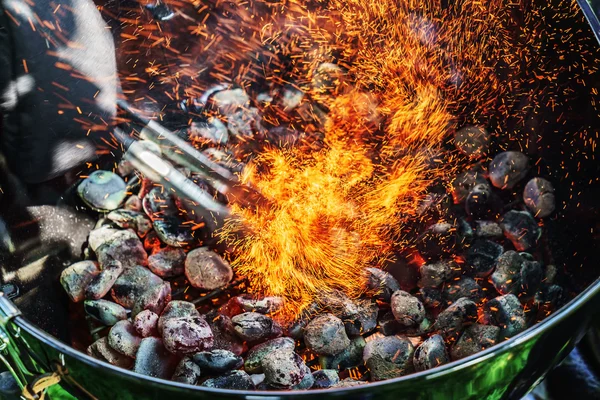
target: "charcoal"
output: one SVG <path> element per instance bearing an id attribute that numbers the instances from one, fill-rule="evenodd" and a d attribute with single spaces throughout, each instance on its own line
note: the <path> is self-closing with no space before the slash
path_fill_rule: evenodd
<path id="1" fill-rule="evenodd" d="M 135 211 L 123 209 L 119 209 L 111 212 L 107 215 L 107 218 L 121 228 L 125 229 L 130 228 L 137 232 L 140 237 L 144 237 L 152 228 L 152 224 L 145 214 L 138 211 Z"/>
<path id="2" fill-rule="evenodd" d="M 419 289 L 419 294 L 423 304 L 426 308 L 433 309 L 437 308 L 441 305 L 443 300 L 442 296 L 442 292 L 439 288 L 433 287 L 423 287 Z"/>
<path id="3" fill-rule="evenodd" d="M 143 209 L 146 214 L 152 221 L 166 217 L 175 217 L 180 213 L 171 194 L 162 187 L 154 187 L 144 196 L 140 195 L 142 198 Z"/>
<path id="4" fill-rule="evenodd" d="M 214 93 L 210 98 L 212 107 L 218 111 L 221 115 L 228 116 L 240 108 L 248 108 L 250 105 L 250 98 L 243 89 L 239 88 L 234 88 L 236 89 L 221 90 Z"/>
<path id="5" fill-rule="evenodd" d="M 416 371 L 422 371 L 433 368 L 446 363 L 449 362 L 449 357 L 446 348 L 444 340 L 441 336 L 436 334 L 427 339 L 418 347 L 416 349 L 414 353 L 414 366 Z"/>
<path id="6" fill-rule="evenodd" d="M 194 304 L 186 301 L 174 300 L 167 304 L 165 308 L 159 318 L 157 327 L 160 334 L 162 334 L 163 329 L 164 325 L 169 319 L 173 318 L 188 317 L 188 316 L 199 317 L 200 315 L 196 309 Z"/>
<path id="7" fill-rule="evenodd" d="M 217 254 L 207 248 L 198 248 L 189 252 L 185 260 L 185 274 L 192 286 L 202 289 L 208 290 L 212 290 L 226 286 L 230 282 L 233 277 L 233 272 L 231 266 Z"/>
<path id="8" fill-rule="evenodd" d="M 264 356 L 261 363 L 262 369 L 265 375 L 265 382 L 269 385 L 278 388 L 289 388 L 300 383 L 307 372 L 304 367 L 304 362 L 301 357 L 292 351 L 285 349 L 276 349 Z"/>
<path id="9" fill-rule="evenodd" d="M 420 272 L 421 278 L 418 284 L 421 287 L 438 287 L 455 276 L 460 270 L 457 264 L 451 260 L 441 260 L 441 261 L 425 264 L 420 267 Z"/>
<path id="10" fill-rule="evenodd" d="M 538 307 L 547 312 L 551 312 L 554 311 L 560 307 L 565 303 L 567 299 L 567 295 L 565 291 L 561 286 L 554 284 L 545 285 L 536 293 L 534 298 L 534 302 Z"/>
<path id="11" fill-rule="evenodd" d="M 467 197 L 465 204 L 465 210 L 468 215 L 474 218 L 480 219 L 497 215 L 502 207 L 501 201 L 497 195 L 493 191 L 491 187 L 488 183 L 480 183 L 475 185 Z"/>
<path id="12" fill-rule="evenodd" d="M 402 327 L 398 321 L 395 318 L 392 312 L 387 312 L 378 320 L 379 330 L 383 335 L 387 336 L 391 336 L 396 334 Z"/>
<path id="13" fill-rule="evenodd" d="M 108 337 L 108 343 L 112 348 L 120 353 L 132 358 L 135 358 L 136 354 L 141 342 L 142 338 L 136 334 L 137 332 L 131 322 L 127 320 L 123 320 L 116 323 L 110 330 Z"/>
<path id="14" fill-rule="evenodd" d="M 184 225 L 182 220 L 176 217 L 165 216 L 161 218 L 153 220 L 153 228 L 157 235 L 164 244 L 173 247 L 184 247 L 195 242 L 195 239 L 192 231 L 189 225 Z"/>
<path id="15" fill-rule="evenodd" d="M 237 296 L 236 298 L 242 310 L 246 312 L 254 312 L 262 314 L 269 314 L 280 310 L 283 304 L 283 300 L 281 297 L 271 296 L 261 298 L 257 299 L 247 295 L 243 295 L 241 296 Z"/>
<path id="16" fill-rule="evenodd" d="M 467 197 L 473 188 L 478 184 L 487 182 L 484 176 L 483 170 L 476 167 L 464 172 L 458 174 L 452 183 L 452 196 L 455 204 L 459 204 L 465 201 Z"/>
<path id="17" fill-rule="evenodd" d="M 452 253 L 457 241 L 457 228 L 452 224 L 445 222 L 440 222 L 429 226 L 426 230 L 417 240 L 417 248 L 422 256 L 427 260 L 435 260 Z"/>
<path id="18" fill-rule="evenodd" d="M 222 315 L 218 315 L 214 317 L 206 318 L 214 335 L 214 340 L 213 349 L 221 349 L 230 351 L 239 356 L 244 352 L 246 348 L 245 344 L 235 333 L 233 323 L 229 317 Z"/>
<path id="19" fill-rule="evenodd" d="M 484 298 L 483 290 L 479 284 L 473 278 L 466 276 L 462 276 L 461 278 L 452 281 L 443 286 L 442 297 L 445 303 L 454 303 L 459 299 L 464 297 L 476 302 L 478 302 Z"/>
<path id="20" fill-rule="evenodd" d="M 132 316 L 135 317 L 140 311 L 149 310 L 157 314 L 161 314 L 167 303 L 171 301 L 171 286 L 169 282 L 164 282 L 163 284 L 152 286 L 139 295 L 135 300 L 132 310 Z"/>
<path id="21" fill-rule="evenodd" d="M 353 378 L 346 378 L 342 380 L 337 384 L 332 387 L 337 388 L 348 388 L 357 386 L 367 383 L 362 381 L 351 379 Z"/>
<path id="22" fill-rule="evenodd" d="M 504 236 L 502 229 L 498 223 L 492 221 L 479 220 L 475 221 L 475 226 L 474 233 L 476 237 L 486 239 L 500 239 Z"/>
<path id="23" fill-rule="evenodd" d="M 258 313 L 248 312 L 233 317 L 232 320 L 235 333 L 243 340 L 253 343 L 259 343 L 282 335 L 282 329 L 280 325 L 269 317 Z"/>
<path id="24" fill-rule="evenodd" d="M 88 244 L 91 249 L 95 252 L 101 245 L 110 240 L 111 236 L 118 234 L 123 235 L 129 237 L 137 237 L 134 231 L 128 230 L 122 231 L 124 230 L 117 229 L 109 225 L 104 225 L 97 227 L 89 233 L 88 240 Z"/>
<path id="25" fill-rule="evenodd" d="M 456 147 L 465 155 L 472 159 L 480 158 L 486 155 L 490 145 L 491 137 L 488 131 L 484 127 L 478 126 L 472 126 L 468 125 L 460 129 L 455 132 L 454 139 Z"/>
<path id="26" fill-rule="evenodd" d="M 147 254 L 141 241 L 133 231 L 125 230 L 117 233 L 111 236 L 100 246 L 95 250 L 100 266 L 103 267 L 114 260 L 121 262 L 123 266 L 126 270 L 138 265 L 143 266 L 147 266 Z"/>
<path id="27" fill-rule="evenodd" d="M 451 356 L 453 360 L 464 358 L 495 345 L 499 341 L 500 328 L 493 325 L 488 325 L 474 324 L 466 328 L 458 340 L 451 349 Z"/>
<path id="28" fill-rule="evenodd" d="M 212 348 L 214 340 L 212 331 L 204 318 L 196 316 L 186 316 L 188 317 L 171 318 L 167 319 L 164 323 L 162 331 L 162 336 L 165 347 L 171 352 L 177 354 L 186 354 L 198 352 Z"/>
<path id="29" fill-rule="evenodd" d="M 355 367 L 360 365 L 362 362 L 363 351 L 366 344 L 365 339 L 361 336 L 352 339 L 350 345 L 341 352 L 333 356 L 320 356 L 319 359 L 320 364 L 323 369 L 332 369 L 341 370 Z"/>
<path id="30" fill-rule="evenodd" d="M 477 321 L 477 305 L 471 300 L 467 298 L 460 298 L 438 315 L 435 324 L 436 329 L 438 329 L 443 336 L 449 338 L 457 337 L 460 333 L 461 329 L 467 324 Z"/>
<path id="31" fill-rule="evenodd" d="M 344 323 L 348 336 L 353 337 L 361 335 L 370 332 L 376 328 L 377 324 L 377 319 L 379 308 L 376 304 L 368 300 L 351 300 L 347 299 L 341 303 L 340 317 Z"/>
<path id="32" fill-rule="evenodd" d="M 193 361 L 191 356 L 184 356 L 181 360 L 177 366 L 171 380 L 176 382 L 183 383 L 191 385 L 196 385 L 201 375 L 201 368 Z"/>
<path id="33" fill-rule="evenodd" d="M 91 283 L 94 278 L 99 272 L 96 261 L 81 261 L 74 264 L 63 270 L 60 276 L 60 282 L 70 299 L 74 302 L 79 302 L 84 300 L 87 286 Z"/>
<path id="34" fill-rule="evenodd" d="M 113 326 L 119 321 L 127 319 L 127 310 L 118 304 L 105 300 L 101 299 L 99 300 L 86 300 L 84 303 L 84 309 L 87 314 L 106 325 L 107 326 Z"/>
<path id="35" fill-rule="evenodd" d="M 517 334 L 526 329 L 526 321 L 523 308 L 517 297 L 513 294 L 502 295 L 487 302 L 484 307 L 484 322 L 491 325 L 495 325 L 501 327 L 500 338 L 509 338 Z"/>
<path id="36" fill-rule="evenodd" d="M 144 247 L 148 253 L 153 253 L 157 251 L 158 251 L 165 246 L 160 240 L 157 234 L 153 231 L 150 231 L 146 236 L 143 243 Z"/>
<path id="37" fill-rule="evenodd" d="M 133 195 L 129 197 L 128 197 L 123 207 L 126 210 L 141 212 L 143 211 L 142 201 L 138 196 L 134 195 Z"/>
<path id="38" fill-rule="evenodd" d="M 93 357 L 109 363 L 116 366 L 127 369 L 131 368 L 133 364 L 133 359 L 122 354 L 113 349 L 108 343 L 108 337 L 104 337 L 99 339 L 90 345 L 87 349 L 87 354 Z"/>
<path id="39" fill-rule="evenodd" d="M 227 128 L 230 134 L 235 137 L 252 137 L 255 132 L 262 132 L 264 129 L 260 122 L 262 118 L 258 109 L 254 107 L 250 107 L 248 108 L 238 109 L 229 114 L 227 120 Z"/>
<path id="40" fill-rule="evenodd" d="M 209 351 L 205 351 L 197 353 L 193 356 L 193 361 L 203 370 L 211 371 L 215 373 L 221 373 L 240 368 L 244 362 L 241 357 L 229 351 L 220 349 Z"/>
<path id="41" fill-rule="evenodd" d="M 495 187 L 503 189 L 511 189 L 526 176 L 529 169 L 529 161 L 527 156 L 520 152 L 514 151 L 507 151 L 497 154 L 490 164 L 488 171 L 490 180 Z"/>
<path id="42" fill-rule="evenodd" d="M 312 374 L 314 381 L 312 388 L 317 389 L 323 389 L 332 387 L 338 384 L 340 380 L 339 375 L 337 370 L 329 369 L 323 369 L 313 372 Z"/>
<path id="43" fill-rule="evenodd" d="M 116 260 L 110 263 L 105 263 L 102 270 L 92 278 L 85 290 L 85 298 L 96 300 L 104 297 L 109 292 L 123 272 L 123 266 L 120 262 Z"/>
<path id="44" fill-rule="evenodd" d="M 395 378 L 407 374 L 413 370 L 413 360 L 414 348 L 411 342 L 406 337 L 398 336 L 390 336 L 388 337 L 379 337 L 368 341 L 364 349 L 363 358 L 366 365 L 370 372 L 371 381 L 377 381 Z"/>
<path id="45" fill-rule="evenodd" d="M 135 316 L 133 324 L 138 334 L 142 337 L 154 336 L 158 336 L 158 331 L 157 327 L 159 316 L 155 313 L 149 310 L 144 310 L 139 313 Z"/>
<path id="46" fill-rule="evenodd" d="M 543 282 L 546 284 L 550 284 L 554 283 L 556 277 L 558 272 L 558 270 L 556 266 L 552 264 L 546 266 L 545 271 Z"/>
<path id="47" fill-rule="evenodd" d="M 204 121 L 197 121 L 192 123 L 189 129 L 189 135 L 191 140 L 195 142 L 219 144 L 224 145 L 229 141 L 229 136 L 226 125 L 219 119 L 214 117 L 210 117 Z"/>
<path id="48" fill-rule="evenodd" d="M 135 304 L 136 299 L 151 287 L 163 285 L 164 281 L 159 277 L 155 275 L 149 270 L 143 266 L 135 265 L 134 266 L 125 270 L 113 284 L 111 294 L 112 298 L 118 303 L 127 308 L 133 308 Z"/>
<path id="49" fill-rule="evenodd" d="M 498 258 L 503 252 L 503 248 L 500 244 L 484 239 L 476 239 L 467 250 L 465 255 L 466 261 L 466 269 L 472 276 L 477 277 L 484 278 L 490 275 L 493 271 Z"/>
<path id="50" fill-rule="evenodd" d="M 304 364 L 303 363 L 301 367 L 304 375 L 302 379 L 298 384 L 291 387 L 292 390 L 306 390 L 312 388 L 314 384 L 315 380 L 312 374 L 310 368 Z"/>
<path id="51" fill-rule="evenodd" d="M 380 291 L 378 297 L 382 300 L 389 303 L 391 298 L 392 294 L 398 290 L 400 290 L 400 286 L 397 280 L 391 275 L 387 272 L 377 268 L 370 267 L 365 269 L 368 277 L 368 282 L 367 284 L 369 289 L 376 290 Z"/>
<path id="52" fill-rule="evenodd" d="M 539 262 L 533 261 L 533 257 L 526 253 L 519 253 L 511 250 L 502 254 L 498 259 L 496 269 L 490 279 L 497 291 L 501 294 L 507 294 L 511 293 L 525 297 L 532 297 L 540 286 L 543 278 L 543 269 Z"/>
<path id="53" fill-rule="evenodd" d="M 208 379 L 199 386 L 202 386 L 212 388 L 226 389 L 239 390 L 251 390 L 255 389 L 255 387 L 252 379 L 246 372 L 237 370 L 229 372 L 217 377 Z"/>
<path id="54" fill-rule="evenodd" d="M 323 314 L 313 319 L 312 319 L 306 327 L 304 333 L 304 340 L 307 347 L 319 355 L 335 355 L 340 353 L 350 345 L 350 341 L 346 333 L 343 322 L 337 317 L 331 314 Z"/>
<path id="55" fill-rule="evenodd" d="M 392 294 L 391 305 L 391 310 L 397 320 L 401 326 L 406 327 L 416 326 L 422 322 L 425 317 L 425 308 L 419 299 L 411 295 L 407 292 L 400 290 Z"/>
<path id="56" fill-rule="evenodd" d="M 344 72 L 337 64 L 326 62 L 320 64 L 313 73 L 312 84 L 313 89 L 319 93 L 324 94 L 332 94 L 336 89 L 344 80 Z"/>
<path id="57" fill-rule="evenodd" d="M 542 178 L 537 177 L 532 179 L 526 184 L 523 195 L 523 198 L 526 205 L 536 218 L 543 218 L 549 216 L 555 209 L 555 198 L 553 185 L 548 181 Z"/>
<path id="58" fill-rule="evenodd" d="M 245 358 L 244 365 L 244 369 L 249 373 L 262 373 L 262 368 L 261 363 L 263 358 L 267 355 L 277 350 L 284 350 L 294 352 L 295 344 L 293 339 L 285 337 L 273 339 L 257 345 L 250 349 Z"/>
<path id="59" fill-rule="evenodd" d="M 428 318 L 424 318 L 422 322 L 418 325 L 410 327 L 400 327 L 399 334 L 410 337 L 417 337 L 422 336 L 428 334 L 432 326 L 432 321 Z"/>
<path id="60" fill-rule="evenodd" d="M 506 237 L 510 240 L 518 251 L 525 251 L 536 246 L 541 234 L 541 229 L 537 224 L 531 214 L 525 211 L 521 211 L 511 210 L 503 215 L 500 224 Z"/>
<path id="61" fill-rule="evenodd" d="M 133 371 L 145 375 L 158 378 L 169 379 L 172 377 L 179 362 L 180 358 L 174 355 L 167 350 L 159 338 L 151 337 L 143 338 L 137 352 Z"/>
<path id="62" fill-rule="evenodd" d="M 104 212 L 117 209 L 126 197 L 126 185 L 122 178 L 113 172 L 98 170 L 93 172 L 78 185 L 77 189 L 77 193 L 84 203 L 96 211 Z"/>

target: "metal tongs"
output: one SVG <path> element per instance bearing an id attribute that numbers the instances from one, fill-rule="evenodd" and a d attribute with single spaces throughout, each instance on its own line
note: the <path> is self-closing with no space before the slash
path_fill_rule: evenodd
<path id="1" fill-rule="evenodd" d="M 126 150 L 125 159 L 129 161 L 135 169 L 144 174 L 147 178 L 172 190 L 180 197 L 190 201 L 194 213 L 200 216 L 212 231 L 222 225 L 222 221 L 230 215 L 230 208 L 216 200 L 213 196 L 202 189 L 175 168 L 173 164 L 181 165 L 200 175 L 217 191 L 226 196 L 229 204 L 234 203 L 242 207 L 255 209 L 267 203 L 266 199 L 255 189 L 240 182 L 238 177 L 226 168 L 213 161 L 178 136 L 155 121 L 142 116 L 135 112 L 128 103 L 118 99 L 117 104 L 131 120 L 143 126 L 140 135 L 141 139 L 152 141 L 161 147 L 162 157 L 154 153 L 140 142 L 128 135 L 119 128 L 115 128 L 115 134 L 124 146 Z"/>

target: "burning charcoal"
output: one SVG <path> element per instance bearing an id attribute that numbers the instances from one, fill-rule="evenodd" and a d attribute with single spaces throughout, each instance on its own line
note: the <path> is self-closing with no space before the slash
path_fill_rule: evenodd
<path id="1" fill-rule="evenodd" d="M 182 249 L 169 247 L 168 248 L 162 249 L 156 252 L 148 257 L 148 268 L 155 274 L 162 278 L 176 277 L 184 274 L 184 264 L 186 256 L 185 252 Z"/>
<path id="2" fill-rule="evenodd" d="M 521 211 L 511 210 L 503 215 L 500 223 L 505 235 L 513 244 L 518 251 L 525 251 L 535 246 L 541 235 L 541 230 L 534 219 L 531 214 L 525 211 Z"/>
<path id="3" fill-rule="evenodd" d="M 164 218 L 153 220 L 153 226 L 154 230 L 162 242 L 169 246 L 176 247 L 183 247 L 189 245 L 195 241 L 192 231 L 189 225 L 183 225 L 183 221 L 176 217 L 162 217 Z"/>
<path id="4" fill-rule="evenodd" d="M 200 386 L 212 388 L 228 389 L 239 390 L 254 390 L 255 388 L 254 384 L 251 377 L 247 373 L 243 371 L 235 370 L 237 371 L 232 371 L 221 376 L 209 379 L 203 382 Z"/>
<path id="5" fill-rule="evenodd" d="M 281 95 L 281 99 L 280 97 L 281 104 L 286 111 L 292 110 L 300 105 L 305 95 L 304 92 L 290 85 L 286 85 L 283 89 Z"/>
<path id="6" fill-rule="evenodd" d="M 111 364 L 122 368 L 129 369 L 133 363 L 133 359 L 122 354 L 116 351 L 108 345 L 108 337 L 104 337 L 99 339 L 90 345 L 87 349 L 87 354 L 93 357 L 107 362 Z"/>
<path id="7" fill-rule="evenodd" d="M 71 300 L 74 302 L 81 302 L 85 297 L 85 291 L 87 287 L 99 272 L 96 261 L 80 261 L 63 270 L 60 276 L 60 282 Z"/>
<path id="8" fill-rule="evenodd" d="M 332 369 L 341 370 L 356 367 L 363 363 L 363 353 L 366 342 L 362 336 L 357 337 L 352 339 L 349 346 L 341 352 L 334 356 L 320 356 L 319 359 L 320 364 L 323 369 Z"/>
<path id="9" fill-rule="evenodd" d="M 383 335 L 387 336 L 391 336 L 396 334 L 402 327 L 398 321 L 395 318 L 392 312 L 387 312 L 382 316 L 378 322 L 379 330 Z"/>
<path id="10" fill-rule="evenodd" d="M 333 63 L 329 63 L 321 63 L 313 73 L 312 84 L 313 89 L 314 89 L 320 93 L 333 93 L 338 86 L 343 82 L 345 73 L 339 66 Z"/>
<path id="11" fill-rule="evenodd" d="M 216 373 L 221 373 L 240 368 L 244 362 L 242 358 L 227 350 L 216 349 L 211 351 L 206 351 L 195 354 L 193 357 L 194 362 L 203 370 L 207 370 Z"/>
<path id="12" fill-rule="evenodd" d="M 369 289 L 381 291 L 378 297 L 382 300 L 389 303 L 391 298 L 392 294 L 398 290 L 400 290 L 400 286 L 397 280 L 391 275 L 387 272 L 380 269 L 371 267 L 372 268 L 365 268 L 368 276 L 368 281 L 367 285 Z"/>
<path id="13" fill-rule="evenodd" d="M 103 226 L 98 227 L 91 231 L 88 238 L 88 244 L 91 249 L 95 252 L 99 247 L 110 239 L 114 235 L 121 232 L 126 232 L 120 235 L 132 236 L 136 234 L 131 231 L 123 231 L 114 228 L 110 226 L 103 225 Z"/>
<path id="14" fill-rule="evenodd" d="M 400 290 L 392 294 L 391 305 L 391 310 L 399 324 L 404 327 L 410 327 L 418 325 L 422 322 L 425 317 L 425 309 L 422 303 L 415 297 L 404 291 Z"/>
<path id="15" fill-rule="evenodd" d="M 417 247 L 423 257 L 428 260 L 438 258 L 452 250 L 456 243 L 456 227 L 449 223 L 445 222 L 439 222 L 428 227 L 425 233 L 418 238 Z"/>
<path id="16" fill-rule="evenodd" d="M 456 131 L 454 138 L 456 147 L 464 154 L 473 159 L 482 157 L 486 155 L 489 148 L 491 137 L 490 135 L 484 127 L 476 126 L 466 126 Z"/>
<path id="17" fill-rule="evenodd" d="M 465 202 L 465 210 L 471 217 L 480 219 L 483 218 L 496 215 L 500 210 L 502 205 L 500 199 L 492 190 L 491 186 L 487 183 L 481 183 L 474 186 L 474 187 L 469 194 Z"/>
<path id="18" fill-rule="evenodd" d="M 434 325 L 444 337 L 453 337 L 458 335 L 463 327 L 466 323 L 475 322 L 477 319 L 477 305 L 471 300 L 467 298 L 460 298 L 439 314 Z"/>
<path id="19" fill-rule="evenodd" d="M 142 212 L 143 211 L 142 200 L 136 195 L 131 195 L 125 202 L 124 206 L 123 206 L 125 210 L 129 210 L 138 212 Z"/>
<path id="20" fill-rule="evenodd" d="M 503 247 L 499 244 L 488 240 L 480 239 L 476 239 L 467 250 L 465 255 L 467 267 L 472 276 L 484 278 L 491 274 L 493 272 L 497 259 L 503 252 Z"/>
<path id="21" fill-rule="evenodd" d="M 136 297 L 131 315 L 134 317 L 139 313 L 145 310 L 149 310 L 157 314 L 161 314 L 167 303 L 171 301 L 171 286 L 169 282 L 164 282 L 163 284 L 152 286 Z"/>
<path id="22" fill-rule="evenodd" d="M 555 284 L 551 284 L 543 287 L 535 294 L 534 302 L 539 308 L 548 312 L 554 311 L 564 304 L 566 300 L 566 294 L 563 288 Z"/>
<path id="23" fill-rule="evenodd" d="M 331 314 L 323 314 L 311 320 L 304 330 L 304 340 L 307 347 L 313 351 L 320 355 L 335 355 L 340 353 L 350 345 L 350 341 L 345 331 L 343 321 Z"/>
<path id="24" fill-rule="evenodd" d="M 118 304 L 105 300 L 99 299 L 101 300 L 86 300 L 84 303 L 84 309 L 86 313 L 104 324 L 104 325 L 111 326 L 115 324 L 119 321 L 127 319 L 127 310 Z"/>
<path id="25" fill-rule="evenodd" d="M 291 387 L 292 390 L 306 390 L 312 388 L 314 384 L 315 380 L 313 376 L 309 367 L 304 364 L 303 363 L 302 367 L 304 375 L 300 383 Z"/>
<path id="26" fill-rule="evenodd" d="M 250 296 L 245 295 L 236 297 L 241 307 L 241 309 L 247 312 L 255 312 L 263 314 L 269 314 L 277 311 L 283 306 L 283 301 L 282 297 L 270 296 L 258 299 L 253 298 Z"/>
<path id="27" fill-rule="evenodd" d="M 502 229 L 498 223 L 491 221 L 483 221 L 479 220 L 475 222 L 475 228 L 474 232 L 476 237 L 486 239 L 499 239 L 503 237 L 503 233 Z"/>
<path id="28" fill-rule="evenodd" d="M 120 262 L 116 260 L 110 263 L 106 263 L 101 271 L 93 277 L 85 290 L 85 297 L 89 299 L 98 300 L 105 296 L 111 289 L 123 272 L 123 266 Z"/>
<path id="29" fill-rule="evenodd" d="M 118 226 L 125 229 L 130 228 L 136 231 L 140 237 L 144 237 L 152 228 L 152 223 L 145 215 L 137 211 L 134 211 L 122 209 L 118 209 L 110 212 L 107 216 L 107 218 Z"/>
<path id="30" fill-rule="evenodd" d="M 292 351 L 285 349 L 278 349 L 269 353 L 263 357 L 261 364 L 262 369 L 265 375 L 265 382 L 269 385 L 278 388 L 289 388 L 300 383 L 307 372 L 304 366 L 304 362 L 301 357 Z"/>
<path id="31" fill-rule="evenodd" d="M 216 253 L 206 248 L 198 248 L 189 252 L 185 260 L 185 273 L 192 286 L 202 289 L 208 290 L 212 290 L 223 287 L 229 283 L 233 277 L 233 272 L 231 266 Z"/>
<path id="32" fill-rule="evenodd" d="M 227 116 L 227 127 L 229 131 L 233 136 L 242 137 L 249 137 L 253 136 L 254 132 L 261 132 L 263 129 L 260 122 L 262 118 L 258 109 L 253 107 L 235 110 Z"/>
<path id="33" fill-rule="evenodd" d="M 332 387 L 337 388 L 346 388 L 358 386 L 367 383 L 362 381 L 351 379 L 353 378 L 346 378 L 342 380 L 337 384 Z"/>
<path id="34" fill-rule="evenodd" d="M 413 365 L 413 358 L 414 348 L 411 342 L 406 337 L 398 336 L 392 336 L 388 337 L 382 337 L 371 340 L 365 345 L 363 356 L 364 361 L 371 374 L 371 381 L 377 381 L 390 379 L 404 375 L 412 371 Z"/>
<path id="35" fill-rule="evenodd" d="M 267 355 L 277 350 L 283 350 L 293 352 L 295 347 L 295 342 L 290 338 L 282 337 L 273 339 L 257 345 L 250 349 L 244 361 L 244 369 L 250 373 L 262 373 L 262 368 L 261 363 L 263 358 Z"/>
<path id="36" fill-rule="evenodd" d="M 78 185 L 77 190 L 79 197 L 83 200 L 85 204 L 89 206 L 96 211 L 104 212 L 117 209 L 125 198 L 127 190 L 126 185 L 122 178 L 113 172 L 98 170 L 93 172 Z"/>
<path id="37" fill-rule="evenodd" d="M 143 243 L 144 247 L 148 253 L 153 253 L 158 250 L 165 246 L 164 245 L 160 240 L 157 234 L 153 231 L 150 231 L 146 236 Z"/>
<path id="38" fill-rule="evenodd" d="M 132 358 L 135 358 L 136 354 L 141 342 L 142 338 L 137 336 L 137 332 L 131 322 L 127 320 L 123 320 L 116 323 L 110 330 L 108 337 L 108 343 L 112 348 L 120 353 Z"/>
<path id="39" fill-rule="evenodd" d="M 151 337 L 143 338 L 137 352 L 133 371 L 141 374 L 158 378 L 167 379 L 171 378 L 179 362 L 179 357 L 172 354 L 167 350 L 159 338 Z"/>
<path id="40" fill-rule="evenodd" d="M 533 261 L 533 257 L 526 253 L 518 253 L 511 250 L 502 254 L 498 259 L 496 269 L 490 279 L 497 291 L 501 294 L 505 294 L 512 293 L 516 295 L 524 295 L 528 294 L 530 297 L 534 295 L 540 285 L 543 278 L 543 271 L 539 262 Z"/>
<path id="41" fill-rule="evenodd" d="M 484 296 L 482 288 L 473 278 L 466 276 L 462 276 L 460 279 L 450 282 L 444 286 L 442 296 L 445 302 L 450 303 L 454 303 L 459 299 L 464 297 L 474 301 L 475 302 L 479 302 Z"/>
<path id="42" fill-rule="evenodd" d="M 478 184 L 485 183 L 487 182 L 484 176 L 483 170 L 480 168 L 473 168 L 469 170 L 462 173 L 458 174 L 456 178 L 452 183 L 452 196 L 455 204 L 459 204 L 466 200 L 467 197 L 474 187 Z"/>
<path id="43" fill-rule="evenodd" d="M 175 16 L 175 14 L 166 4 L 157 1 L 156 4 L 146 4 L 146 8 L 151 12 L 154 19 L 158 21 L 165 21 L 169 20 Z"/>
<path id="44" fill-rule="evenodd" d="M 332 387 L 339 383 L 339 375 L 337 370 L 329 369 L 322 369 L 316 371 L 312 373 L 314 379 L 314 383 L 311 388 L 318 389 L 323 389 Z"/>
<path id="45" fill-rule="evenodd" d="M 526 205 L 537 218 L 544 218 L 551 214 L 555 209 L 555 198 L 553 185 L 548 181 L 542 178 L 535 177 L 526 184 L 524 191 L 523 198 Z"/>
<path id="46" fill-rule="evenodd" d="M 248 108 L 250 105 L 250 99 L 244 90 L 240 88 L 216 91 L 210 98 L 212 105 L 221 115 L 228 116 L 239 109 Z"/>
<path id="47" fill-rule="evenodd" d="M 463 333 L 451 349 L 451 355 L 453 360 L 461 359 L 476 353 L 494 345 L 498 342 L 500 331 L 499 327 L 491 325 L 487 325 L 473 324 L 465 329 Z"/>
<path id="48" fill-rule="evenodd" d="M 143 207 L 144 211 L 149 218 L 154 221 L 155 219 L 165 217 L 163 216 L 174 217 L 178 215 L 179 211 L 172 196 L 166 191 L 164 191 L 162 187 L 154 187 L 149 192 L 142 200 Z"/>
<path id="49" fill-rule="evenodd" d="M 214 340 L 212 331 L 204 318 L 195 316 L 186 316 L 188 317 L 173 318 L 167 319 L 164 323 L 162 334 L 163 341 L 166 348 L 173 353 L 183 354 L 187 354 L 205 350 L 212 348 Z"/>
<path id="50" fill-rule="evenodd" d="M 457 271 L 461 271 L 458 266 L 453 260 L 441 260 L 443 261 L 425 264 L 420 267 L 421 278 L 419 282 L 419 287 L 438 287 L 456 275 Z"/>
<path id="51" fill-rule="evenodd" d="M 232 321 L 229 317 L 222 315 L 218 315 L 215 317 L 206 318 L 213 332 L 214 338 L 214 342 L 213 349 L 221 349 L 230 351 L 236 355 L 240 355 L 245 351 L 246 347 L 243 341 L 236 336 L 235 333 Z"/>
<path id="52" fill-rule="evenodd" d="M 179 363 L 176 368 L 173 377 L 170 379 L 174 381 L 191 385 L 196 385 L 197 382 L 201 375 L 201 368 L 194 362 L 190 356 L 185 356 Z"/>
<path id="53" fill-rule="evenodd" d="M 106 264 L 116 260 L 120 262 L 125 270 L 138 265 L 147 266 L 147 254 L 140 240 L 133 231 L 125 230 L 113 235 L 99 247 L 95 251 L 101 268 Z"/>
<path id="54" fill-rule="evenodd" d="M 503 189 L 511 189 L 526 176 L 529 168 L 529 161 L 527 156 L 520 152 L 514 151 L 507 151 L 498 154 L 489 165 L 489 179 L 495 187 Z"/>
<path id="55" fill-rule="evenodd" d="M 209 117 L 206 121 L 194 122 L 191 125 L 189 131 L 190 140 L 205 143 L 210 143 L 224 145 L 229 141 L 229 136 L 227 128 L 223 122 L 217 118 L 213 117 Z"/>
<path id="56" fill-rule="evenodd" d="M 265 342 L 266 340 L 281 336 L 282 332 L 281 326 L 270 318 L 261 314 L 252 312 L 248 312 L 236 316 L 231 319 L 232 320 L 235 332 L 241 339 L 253 343 Z"/>
<path id="57" fill-rule="evenodd" d="M 438 308 L 442 303 L 442 292 L 439 288 L 431 287 L 424 287 L 419 289 L 419 293 L 423 303 L 426 307 L 431 309 Z"/>
<path id="58" fill-rule="evenodd" d="M 416 349 L 414 355 L 414 366 L 416 371 L 422 371 L 433 368 L 446 363 L 449 362 L 449 357 L 446 348 L 444 340 L 441 336 L 436 334 L 430 337 L 426 340 L 418 347 Z"/>
<path id="59" fill-rule="evenodd" d="M 157 326 L 159 318 L 157 314 L 149 310 L 144 310 L 137 314 L 134 319 L 134 327 L 139 335 L 142 337 L 157 336 L 158 334 Z"/>
<path id="60" fill-rule="evenodd" d="M 163 280 L 144 267 L 135 264 L 134 266 L 124 271 L 115 282 L 112 288 L 111 295 L 116 302 L 127 308 L 133 308 L 137 298 L 150 288 L 154 286 L 158 286 L 163 284 Z"/>
<path id="61" fill-rule="evenodd" d="M 341 303 L 340 317 L 344 323 L 347 334 L 351 337 L 358 336 L 369 332 L 375 329 L 377 325 L 377 318 L 379 309 L 376 303 L 374 303 L 369 300 L 353 300 L 346 299 Z"/>
<path id="62" fill-rule="evenodd" d="M 489 324 L 501 327 L 500 338 L 509 338 L 523 331 L 526 327 L 526 322 L 523 308 L 517 297 L 513 294 L 509 294 L 494 298 L 486 303 L 484 307 L 484 321 Z"/>

